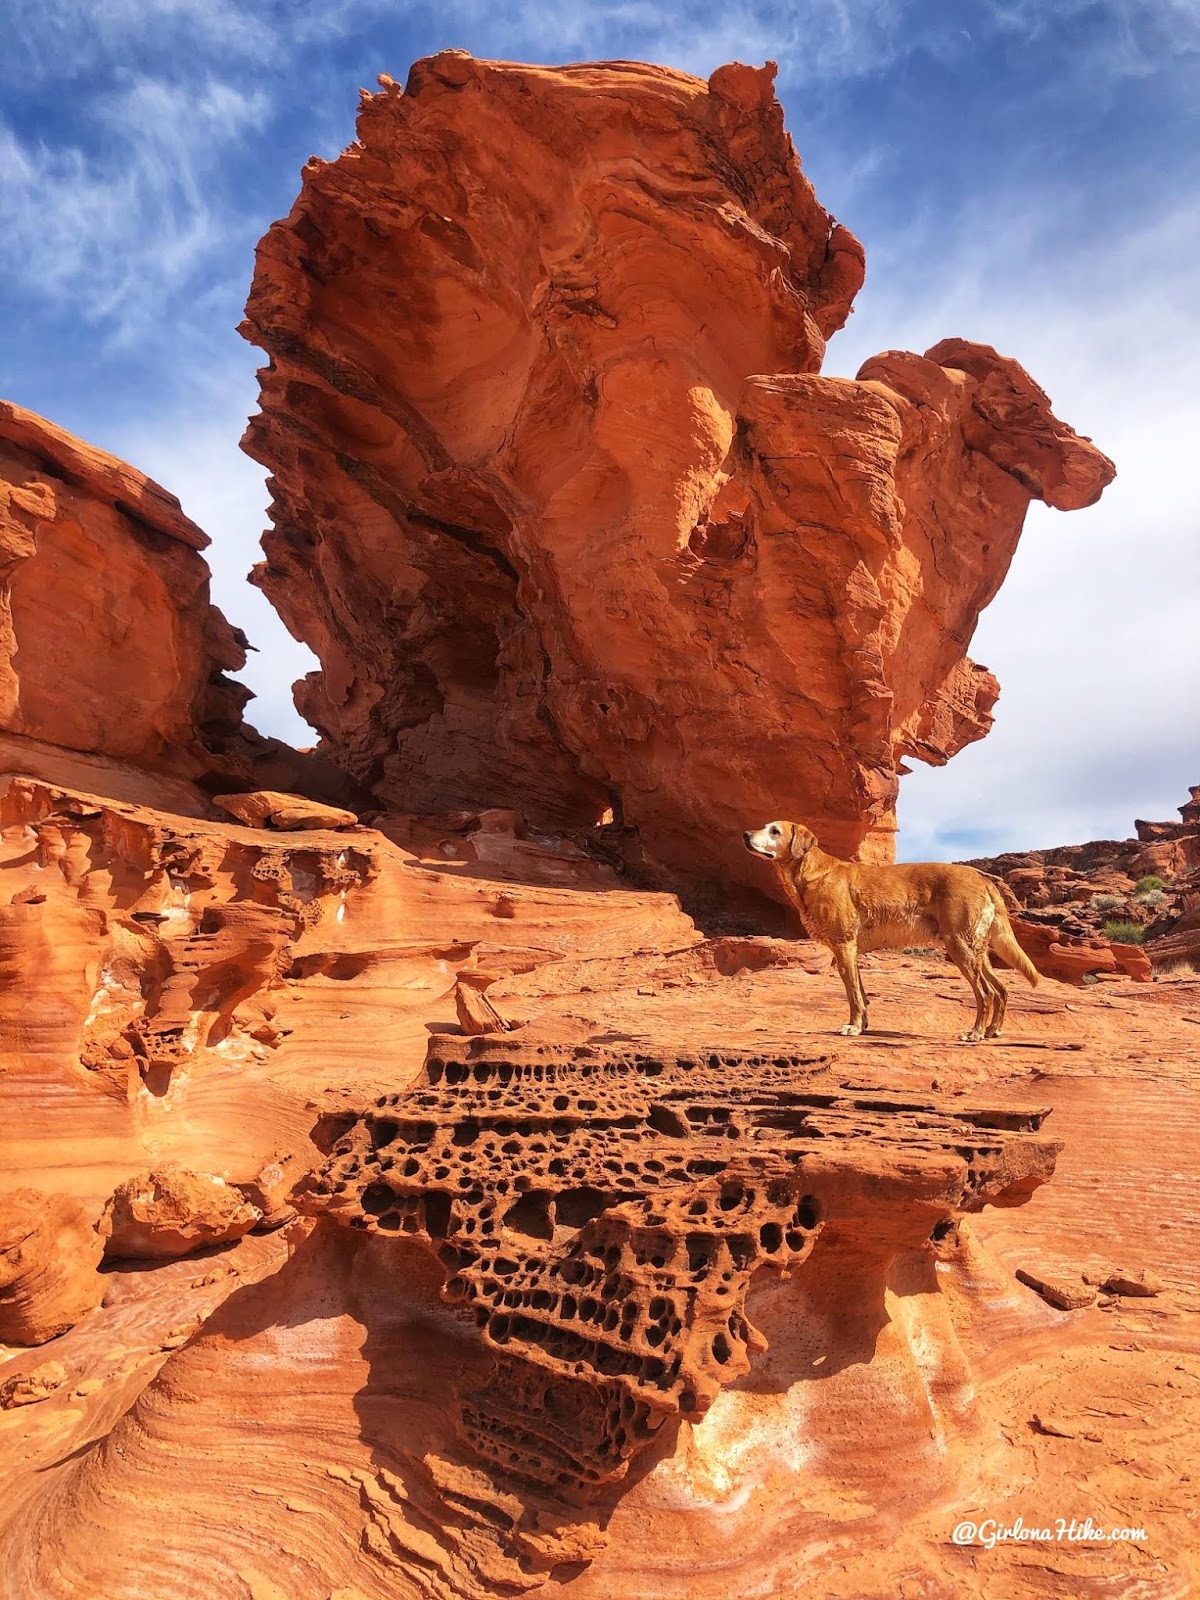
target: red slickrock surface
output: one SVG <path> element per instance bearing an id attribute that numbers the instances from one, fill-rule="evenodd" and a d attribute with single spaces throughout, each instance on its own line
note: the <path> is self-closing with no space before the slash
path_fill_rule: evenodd
<path id="1" fill-rule="evenodd" d="M 448 1287 L 456 1272 L 383 1209 L 365 1231 L 314 1216 L 199 1258 L 105 1270 L 106 1301 L 53 1343 L 63 1381 L 19 1386 L 46 1354 L 13 1350 L 0 1372 L 28 1401 L 0 1414 L 5 1600 L 103 1594 L 115 1600 L 307 1600 L 307 1596 L 492 1595 L 506 1585 L 578 1597 L 706 1592 L 861 1596 L 918 1581 L 928 1594 L 1097 1595 L 1139 1584 L 1149 1597 L 1179 1594 L 1199 1582 L 1183 1462 L 1199 1437 L 1196 977 L 1013 991 L 1009 1038 L 971 1050 L 952 1043 L 967 1008 L 962 983 L 940 956 L 876 954 L 863 963 L 878 1034 L 838 1039 L 845 998 L 823 950 L 779 939 L 702 938 L 671 896 L 644 894 L 532 826 L 481 834 L 475 817 L 387 819 L 387 832 L 275 834 L 206 818 L 168 782 L 143 774 L 140 801 L 104 799 L 101 763 L 91 762 L 87 792 L 31 775 L 8 786 L 0 874 L 42 896 L 11 908 L 5 971 L 26 973 L 19 1055 L 0 1076 L 5 1181 L 73 1192 L 95 1218 L 116 1185 L 167 1159 L 265 1195 L 327 1162 L 310 1138 L 396 1118 L 389 1097 L 427 1094 L 426 1057 L 471 1069 L 461 1085 L 442 1080 L 440 1125 L 462 1164 L 417 1182 L 508 1183 L 536 1197 L 504 1228 L 545 1273 L 589 1205 L 608 1204 L 590 1229 L 628 1228 L 622 1196 L 665 1168 L 654 1194 L 673 1207 L 666 1152 L 718 1148 L 725 1164 L 803 1150 L 805 1188 L 825 1206 L 815 1243 L 787 1278 L 746 1265 L 744 1366 L 689 1416 L 673 1404 L 624 1472 L 583 1495 L 498 1469 L 463 1434 L 464 1403 L 483 1395 L 492 1414 L 530 1401 L 519 1348 L 495 1346 Z M 509 1171 L 453 1134 L 491 1104 L 468 1051 L 555 1051 L 591 1038 L 603 1056 L 672 1061 L 703 1048 L 763 1070 L 719 1069 L 714 1085 L 652 1083 L 648 1136 L 577 1081 L 508 1116 Z M 961 1217 L 960 1153 L 933 1182 L 939 1126 L 966 1152 L 988 1133 L 969 1117 L 982 1107 L 1017 1118 L 1053 1107 L 1041 1133 L 1062 1144 L 1054 1176 L 1020 1206 Z M 949 1531 L 966 1516 L 1081 1517 L 1147 1530 L 1140 1544 L 953 1547 Z M 1113 1296 L 1064 1313 L 1014 1277 L 1064 1284 L 1157 1278 L 1155 1297 Z M 465 982 L 519 1029 L 473 1040 L 459 1032 L 455 997 Z M 578 1142 L 580 1177 L 541 1204 L 531 1162 L 564 1161 Z M 715 1212 L 736 1240 L 751 1184 L 725 1213 L 727 1164 L 708 1176 Z M 522 835 L 523 856 L 500 865 L 474 857 L 471 840 Z M 692 1341 L 708 1316 L 684 1279 L 668 1295 Z M 877 1205 L 889 1139 L 902 1175 L 891 1202 Z M 587 1409 L 559 1425 L 583 1449 Z M 620 1176 L 602 1168 L 609 1139 L 621 1143 Z"/>

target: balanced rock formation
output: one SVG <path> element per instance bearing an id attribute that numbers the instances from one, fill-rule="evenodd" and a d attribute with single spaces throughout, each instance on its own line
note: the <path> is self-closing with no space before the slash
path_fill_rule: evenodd
<path id="1" fill-rule="evenodd" d="M 187 1255 L 197 1250 L 238 1240 L 261 1220 L 262 1213 L 220 1177 L 173 1168 L 160 1168 L 128 1180 L 112 1194 L 98 1225 L 106 1256 L 118 1259 L 165 1260 Z"/>
<path id="2" fill-rule="evenodd" d="M 104 1283 L 97 1271 L 102 1255 L 102 1245 L 94 1224 L 77 1200 L 67 1195 L 49 1195 L 26 1188 L 0 1194 L 0 1343 L 39 1345 L 66 1331 L 102 1302 Z"/>
<path id="3" fill-rule="evenodd" d="M 684 878 L 767 885 L 739 844 L 746 825 L 779 814 L 805 819 L 838 854 L 890 855 L 899 767 L 905 755 L 940 763 L 989 729 L 997 682 L 963 655 L 978 616 L 1005 576 L 1032 496 L 1065 510 L 1094 502 L 1114 472 L 1110 461 L 1054 417 L 1046 396 L 1017 364 L 985 346 L 947 340 L 922 356 L 891 351 L 867 363 L 856 382 L 818 376 L 827 338 L 843 324 L 864 273 L 859 243 L 818 204 L 785 131 L 769 68 L 723 66 L 708 82 L 631 62 L 549 69 L 481 62 L 454 50 L 416 64 L 404 92 L 390 80 L 363 104 L 356 143 L 335 162 L 310 161 L 293 212 L 262 240 L 243 332 L 270 355 L 244 448 L 272 471 L 273 523 L 255 579 L 323 666 L 297 687 L 297 702 L 339 764 L 391 809 L 518 808 L 537 826 L 589 827 L 610 819 L 637 832 L 644 857 Z"/>

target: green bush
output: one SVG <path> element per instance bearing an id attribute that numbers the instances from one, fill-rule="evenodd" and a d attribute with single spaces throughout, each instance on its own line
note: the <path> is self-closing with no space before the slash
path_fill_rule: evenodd
<path id="1" fill-rule="evenodd" d="M 1149 891 L 1143 894 L 1139 894 L 1134 897 L 1140 905 L 1157 912 L 1168 900 L 1168 896 L 1164 890 L 1159 889 Z"/>
<path id="2" fill-rule="evenodd" d="M 1110 941 L 1130 944 L 1142 944 L 1145 940 L 1145 929 L 1138 924 L 1124 919 L 1110 919 L 1103 924 L 1103 933 Z"/>
<path id="3" fill-rule="evenodd" d="M 1106 913 L 1118 909 L 1122 903 L 1122 896 L 1110 893 L 1099 893 L 1092 896 L 1091 903 L 1092 909 L 1098 913 Z"/>
<path id="4" fill-rule="evenodd" d="M 1155 875 L 1148 875 L 1143 877 L 1135 884 L 1133 894 L 1139 899 L 1154 893 L 1163 891 L 1165 887 L 1164 880 Z"/>

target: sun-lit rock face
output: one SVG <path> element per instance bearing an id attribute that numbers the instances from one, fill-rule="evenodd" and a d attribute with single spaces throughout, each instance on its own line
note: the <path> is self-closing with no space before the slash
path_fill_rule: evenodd
<path id="1" fill-rule="evenodd" d="M 220 763 L 215 753 L 241 730 L 241 712 L 250 692 L 224 675 L 245 664 L 245 639 L 209 601 L 209 569 L 201 553 L 209 543 L 207 535 L 184 515 L 175 497 L 133 468 L 18 406 L 0 400 L 0 731 L 192 776 Z"/>
<path id="2" fill-rule="evenodd" d="M 25 1187 L 0 1194 L 0 1342 L 15 1345 L 40 1345 L 67 1331 L 101 1303 L 105 1283 L 97 1271 L 103 1248 L 92 1221 L 78 1200 L 65 1194 L 48 1194 Z"/>
<path id="3" fill-rule="evenodd" d="M 214 1176 L 168 1167 L 136 1175 L 118 1187 L 107 1203 L 98 1227 L 106 1256 L 117 1259 L 166 1260 L 239 1239 L 262 1219 L 262 1213 L 245 1199 L 239 1189 Z"/>
<path id="4" fill-rule="evenodd" d="M 888 855 L 900 759 L 943 761 L 989 728 L 997 683 L 963 654 L 980 611 L 1003 581 L 1032 495 L 1064 508 L 1094 501 L 1113 472 L 1106 458 L 1053 417 L 1046 397 L 1019 367 L 986 347 L 950 340 L 923 357 L 893 352 L 870 361 L 857 382 L 818 377 L 827 337 L 843 324 L 863 275 L 862 247 L 818 204 L 785 131 L 769 68 L 723 67 L 708 82 L 628 62 L 547 70 L 490 63 L 446 51 L 364 101 L 356 142 L 335 163 L 309 162 L 294 210 L 263 239 L 243 331 L 271 357 L 244 447 L 273 472 L 273 523 L 255 579 L 323 663 L 296 691 L 339 763 L 391 807 L 516 806 L 540 824 L 591 826 L 613 809 L 651 860 L 695 877 L 760 882 L 739 833 L 768 814 L 806 818 L 833 850 Z"/>

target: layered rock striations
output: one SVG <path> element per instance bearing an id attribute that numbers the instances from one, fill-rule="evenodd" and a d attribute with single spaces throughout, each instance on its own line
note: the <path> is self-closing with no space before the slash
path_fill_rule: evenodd
<path id="1" fill-rule="evenodd" d="M 217 753 L 240 733 L 248 691 L 226 675 L 246 664 L 246 640 L 209 601 L 209 570 L 201 553 L 211 541 L 184 515 L 176 499 L 145 475 L 15 404 L 0 401 L 0 731 L 192 777 L 220 765 Z"/>
<path id="2" fill-rule="evenodd" d="M 92 1220 L 78 1201 L 64 1194 L 50 1195 L 29 1189 L 16 1189 L 0 1195 L 0 1343 L 39 1345 L 65 1332 L 101 1302 L 105 1283 L 97 1272 L 103 1248 Z"/>
<path id="3" fill-rule="evenodd" d="M 769 69 L 724 66 L 708 82 L 629 63 L 547 70 L 488 63 L 447 51 L 363 102 L 356 142 L 335 163 L 309 162 L 294 211 L 262 240 L 243 332 L 270 356 L 244 447 L 272 471 L 273 522 L 255 578 L 323 666 L 297 687 L 297 702 L 343 767 L 391 808 L 518 807 L 539 825 L 587 827 L 611 817 L 638 833 L 645 856 L 685 877 L 736 881 L 755 870 L 737 843 L 748 819 L 803 817 L 836 852 L 888 855 L 902 758 L 940 762 L 988 730 L 997 682 L 963 653 L 979 614 L 1003 580 L 1032 496 L 1065 510 L 1092 502 L 1113 475 L 1107 459 L 1053 416 L 1047 397 L 1016 363 L 963 340 L 874 358 L 855 381 L 818 377 L 826 340 L 844 322 L 863 275 L 862 248 L 818 203 L 785 132 Z"/>

